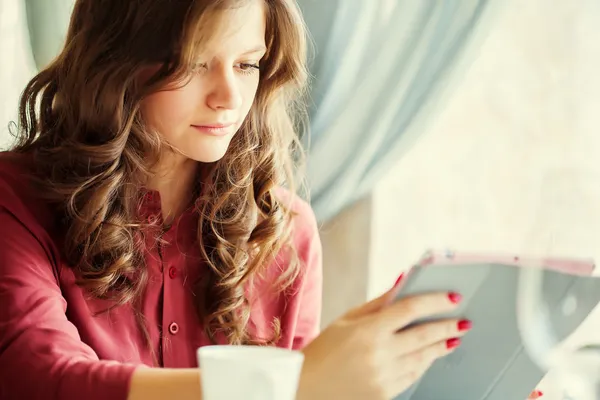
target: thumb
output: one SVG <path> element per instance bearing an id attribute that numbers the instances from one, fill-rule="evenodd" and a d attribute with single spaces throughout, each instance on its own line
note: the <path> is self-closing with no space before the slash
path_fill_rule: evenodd
<path id="1" fill-rule="evenodd" d="M 401 273 L 393 287 L 379 296 L 374 299 L 359 306 L 349 311 L 345 316 L 348 318 L 353 319 L 363 317 L 375 313 L 379 311 L 387 306 L 392 303 L 398 292 L 400 288 L 399 284 L 404 276 L 404 273 Z"/>

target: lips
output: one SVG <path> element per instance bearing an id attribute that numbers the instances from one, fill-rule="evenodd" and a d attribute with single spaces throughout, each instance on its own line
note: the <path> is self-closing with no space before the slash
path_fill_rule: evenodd
<path id="1" fill-rule="evenodd" d="M 224 136 L 230 134 L 234 125 L 233 123 L 213 123 L 209 124 L 192 125 L 193 128 L 203 134 L 213 136 Z"/>
<path id="2" fill-rule="evenodd" d="M 212 124 L 203 124 L 191 125 L 194 127 L 208 129 L 222 129 L 227 128 L 233 125 L 233 123 L 214 123 Z"/>

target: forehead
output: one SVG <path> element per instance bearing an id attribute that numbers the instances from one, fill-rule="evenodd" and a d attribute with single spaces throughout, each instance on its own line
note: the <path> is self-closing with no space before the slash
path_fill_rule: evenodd
<path id="1" fill-rule="evenodd" d="M 264 0 L 248 0 L 234 6 L 219 11 L 219 19 L 216 28 L 202 36 L 208 39 L 201 44 L 199 51 L 202 54 L 208 53 L 212 55 L 227 54 L 237 53 L 241 54 L 265 45 L 266 21 L 266 6 Z"/>

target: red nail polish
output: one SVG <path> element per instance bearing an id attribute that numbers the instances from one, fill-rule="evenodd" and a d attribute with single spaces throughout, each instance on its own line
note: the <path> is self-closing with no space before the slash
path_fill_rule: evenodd
<path id="1" fill-rule="evenodd" d="M 537 397 L 541 397 L 543 396 L 543 392 L 539 390 L 536 390 L 535 393 L 537 396 Z"/>
<path id="2" fill-rule="evenodd" d="M 459 294 L 454 292 L 452 292 L 447 295 L 450 301 L 455 304 L 461 303 L 460 302 L 462 299 L 462 295 Z"/>
<path id="3" fill-rule="evenodd" d="M 466 331 L 471 329 L 472 327 L 472 322 L 469 320 L 462 320 L 458 322 L 458 330 L 461 331 Z"/>
<path id="4" fill-rule="evenodd" d="M 453 339 L 448 339 L 446 342 L 446 346 L 448 350 L 453 349 L 457 347 L 461 344 L 461 340 L 458 338 L 451 338 Z"/>
<path id="5" fill-rule="evenodd" d="M 398 285 L 402 280 L 404 276 L 404 273 L 401 273 L 397 279 L 394 285 L 394 287 Z"/>

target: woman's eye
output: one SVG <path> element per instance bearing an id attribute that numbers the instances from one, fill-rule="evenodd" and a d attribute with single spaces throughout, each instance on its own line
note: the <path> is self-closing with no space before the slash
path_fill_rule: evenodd
<path id="1" fill-rule="evenodd" d="M 245 74 L 251 74 L 259 71 L 261 67 L 257 64 L 249 63 L 239 63 L 237 67 L 240 71 L 241 72 Z"/>
<path id="2" fill-rule="evenodd" d="M 238 63 L 233 66 L 239 71 L 244 74 L 251 74 L 256 72 L 260 70 L 260 67 L 258 63 Z M 193 68 L 193 72 L 199 73 L 208 70 L 208 63 L 196 63 Z"/>

